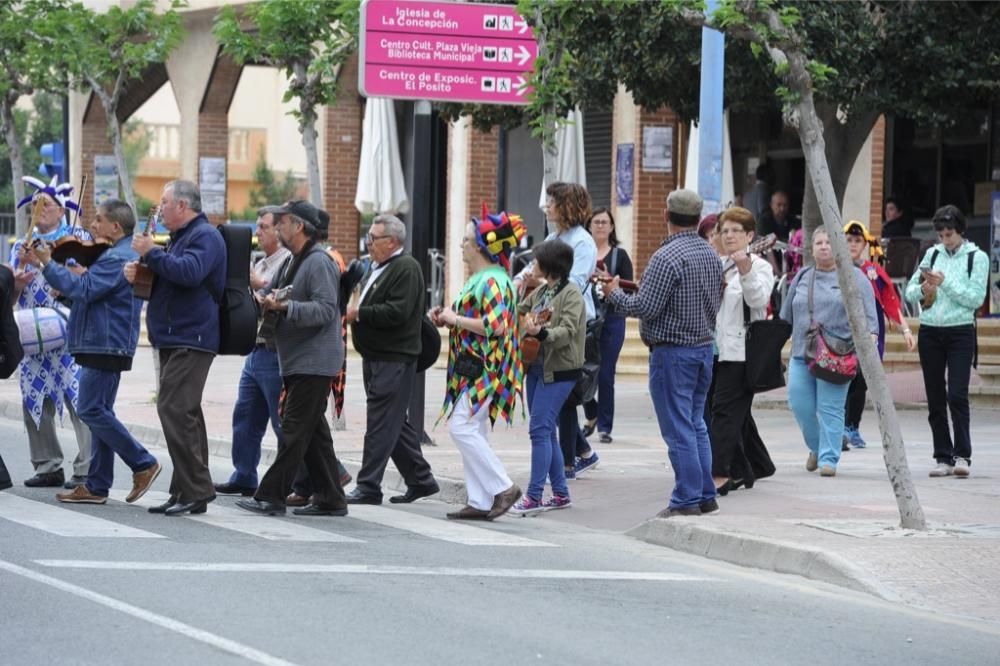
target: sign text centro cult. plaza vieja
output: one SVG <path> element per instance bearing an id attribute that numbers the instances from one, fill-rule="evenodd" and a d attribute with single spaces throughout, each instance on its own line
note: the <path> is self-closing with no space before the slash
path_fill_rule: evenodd
<path id="1" fill-rule="evenodd" d="M 497 104 L 527 104 L 529 74 L 533 71 L 537 47 L 532 30 L 512 5 L 448 2 L 427 2 L 416 0 L 367 0 L 362 7 L 359 84 L 361 93 L 366 96 L 440 101 Z"/>

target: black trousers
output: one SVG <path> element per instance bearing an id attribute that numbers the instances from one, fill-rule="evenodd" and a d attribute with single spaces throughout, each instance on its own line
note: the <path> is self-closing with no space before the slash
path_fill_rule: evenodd
<path id="1" fill-rule="evenodd" d="M 845 404 L 845 426 L 857 429 L 860 425 L 866 402 L 867 385 L 862 373 L 859 365 L 857 373 L 850 385 Z"/>
<path id="2" fill-rule="evenodd" d="M 285 396 L 282 412 L 281 426 L 285 443 L 278 451 L 274 461 L 261 481 L 255 495 L 256 499 L 282 505 L 302 462 L 308 470 L 314 504 L 325 508 L 338 509 L 346 507 L 345 495 L 339 479 L 338 464 L 326 415 L 326 411 L 330 389 L 330 376 L 293 375 L 284 377 Z"/>
<path id="3" fill-rule="evenodd" d="M 711 435 L 713 476 L 743 479 L 750 485 L 757 479 L 774 475 L 775 468 L 750 412 L 754 394 L 745 388 L 745 363 L 724 361 L 718 363 L 714 375 L 714 392 L 712 406 Z"/>
<path id="4" fill-rule="evenodd" d="M 935 461 L 952 465 L 957 457 L 971 461 L 970 411 L 968 393 L 972 365 L 976 347 L 976 334 L 974 325 L 947 327 L 937 327 L 921 325 L 918 336 L 918 350 L 924 379 L 929 415 L 928 419 L 932 432 Z M 953 439 L 947 417 L 950 410 L 954 437 Z"/>
<path id="5" fill-rule="evenodd" d="M 416 362 L 403 363 L 370 360 L 364 359 L 362 369 L 366 395 L 367 423 L 364 443 L 362 465 L 357 477 L 357 491 L 367 496 L 382 497 L 381 484 L 386 466 L 390 458 L 409 488 L 427 488 L 435 484 L 429 463 L 424 459 L 420 446 L 420 437 L 408 420 L 408 409 L 416 372 Z"/>
<path id="6" fill-rule="evenodd" d="M 12 484 L 12 480 L 3 460 L 2 455 L 0 455 L 0 489 L 4 489 L 10 487 Z"/>

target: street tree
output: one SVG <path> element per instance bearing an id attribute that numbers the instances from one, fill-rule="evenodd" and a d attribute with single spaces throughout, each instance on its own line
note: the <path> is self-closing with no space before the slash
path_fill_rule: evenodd
<path id="1" fill-rule="evenodd" d="M 217 16 L 213 32 L 223 49 L 239 65 L 264 65 L 283 69 L 291 83 L 283 101 L 298 100 L 298 107 L 290 113 L 296 118 L 306 153 L 310 200 L 319 207 L 323 207 L 316 128 L 319 107 L 334 102 L 340 68 L 357 48 L 358 3 L 353 0 L 314 2 L 298 0 L 264 0 L 246 6 L 240 15 L 232 6 L 226 5 Z"/>
<path id="2" fill-rule="evenodd" d="M 996 7 L 969 8 L 962 3 L 796 2 L 724 0 L 711 18 L 705 18 L 703 2 L 675 0 L 647 4 L 615 0 L 579 5 L 563 1 L 521 0 L 521 14 L 551 24 L 546 28 L 547 46 L 564 50 L 562 61 L 576 66 L 571 76 L 546 76 L 537 68 L 533 81 L 537 93 L 525 115 L 546 141 L 554 119 L 552 100 L 562 100 L 565 108 L 581 100 L 609 104 L 619 81 L 632 91 L 638 104 L 653 108 L 669 105 L 683 118 L 696 118 L 698 43 L 701 28 L 706 25 L 727 33 L 726 102 L 732 107 L 780 103 L 786 123 L 797 130 L 808 167 L 807 196 L 819 210 L 813 225 L 822 221 L 831 237 L 839 270 L 839 278 L 861 363 L 879 418 L 884 457 L 904 527 L 921 529 L 927 527 L 906 462 L 901 432 L 882 364 L 867 330 L 859 292 L 849 273 L 853 265 L 843 236 L 840 212 L 848 175 L 879 114 L 889 111 L 925 122 L 951 123 L 965 105 L 995 98 L 998 84 L 992 73 L 998 48 L 989 44 L 998 16 Z M 759 56 L 772 64 L 763 68 Z"/>
<path id="3" fill-rule="evenodd" d="M 26 138 L 19 130 L 15 107 L 22 96 L 29 96 L 40 91 L 58 92 L 65 89 L 65 78 L 60 70 L 58 54 L 32 37 L 28 28 L 44 20 L 53 7 L 59 4 L 56 0 L 18 0 L 14 2 L 0 3 L 0 125 L 10 165 L 15 203 L 24 197 L 25 189 L 22 180 L 24 173 L 24 161 L 23 148 Z M 15 232 L 19 237 L 26 231 L 27 219 L 23 210 L 17 212 Z"/>
<path id="4" fill-rule="evenodd" d="M 135 210 L 136 203 L 122 135 L 122 122 L 118 115 L 119 104 L 129 84 L 139 79 L 148 67 L 165 62 L 170 53 L 180 44 L 183 36 L 182 20 L 177 10 L 186 4 L 183 0 L 171 0 L 166 11 L 158 12 L 156 0 L 138 0 L 127 9 L 113 5 L 105 12 L 99 12 L 77 3 L 61 11 L 50 13 L 44 26 L 44 41 L 60 54 L 74 86 L 91 92 L 99 101 L 106 117 L 108 136 L 112 144 L 121 189 L 127 203 Z"/>

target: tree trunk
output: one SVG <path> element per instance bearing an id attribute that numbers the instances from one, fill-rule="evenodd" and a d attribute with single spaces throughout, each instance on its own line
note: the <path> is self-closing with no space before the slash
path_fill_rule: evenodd
<path id="1" fill-rule="evenodd" d="M 108 136 L 112 144 L 120 185 L 125 201 L 132 209 L 135 215 L 139 215 L 137 208 L 130 175 L 125 157 L 121 132 L 121 126 L 118 120 L 116 111 L 117 103 L 101 89 L 100 91 L 92 85 L 94 91 L 102 105 L 106 117 Z"/>
<path id="2" fill-rule="evenodd" d="M 13 112 L 13 104 L 7 99 L 2 99 L 0 103 L 0 122 L 3 128 L 3 134 L 8 146 L 13 183 L 14 201 L 15 206 L 25 195 L 25 187 L 22 178 L 24 174 L 23 161 L 20 144 Z M 15 210 L 15 238 L 23 237 L 27 229 L 27 219 L 25 209 Z M 8 256 L 4 255 L 3 260 Z"/>
<path id="3" fill-rule="evenodd" d="M 863 373 L 876 408 L 883 444 L 883 456 L 896 499 L 902 528 L 926 529 L 926 521 L 910 474 L 898 419 L 881 360 L 869 332 L 857 283 L 853 277 L 854 265 L 843 234 L 840 207 L 827 162 L 823 129 L 813 102 L 811 78 L 806 67 L 806 59 L 799 49 L 788 49 L 784 53 L 790 67 L 788 79 L 789 89 L 800 97 L 795 105 L 799 119 L 797 128 L 822 219 L 829 234 L 837 265 L 838 278 Z M 781 27 L 776 13 L 769 9 L 767 13 L 773 27 Z"/>
<path id="4" fill-rule="evenodd" d="M 316 117 L 315 103 L 308 82 L 308 73 L 306 63 L 300 61 L 294 63 L 292 68 L 294 85 L 299 89 L 299 128 L 306 154 L 307 164 L 307 174 L 309 185 L 309 200 L 318 208 L 324 208 L 317 145 L 317 135 L 315 127 Z"/>

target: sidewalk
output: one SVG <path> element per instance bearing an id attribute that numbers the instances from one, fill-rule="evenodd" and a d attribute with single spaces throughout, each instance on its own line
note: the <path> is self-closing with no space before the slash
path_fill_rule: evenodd
<path id="1" fill-rule="evenodd" d="M 619 531 L 653 543 L 746 566 L 805 576 L 937 611 L 1000 622 L 1000 482 L 1000 422 L 995 411 L 973 412 L 974 465 L 969 480 L 927 478 L 932 465 L 930 435 L 924 411 L 900 411 L 911 469 L 927 519 L 935 529 L 921 535 L 898 529 L 898 514 L 878 445 L 845 453 L 836 478 L 821 478 L 804 470 L 806 451 L 791 413 L 781 407 L 781 394 L 764 397 L 770 409 L 758 409 L 757 422 L 778 469 L 776 476 L 720 499 L 721 513 L 700 518 L 648 519 L 665 506 L 673 480 L 644 381 L 625 378 L 618 383 L 615 443 L 598 447 L 602 464 L 570 485 L 575 508 L 542 516 L 535 520 L 556 520 L 596 529 Z M 152 395 L 155 387 L 150 349 L 140 347 L 133 371 L 123 375 L 116 412 L 143 443 L 164 446 Z M 461 460 L 443 423 L 433 430 L 443 392 L 444 371 L 433 368 L 427 375 L 426 424 L 435 444 L 424 448 L 442 488 L 441 499 L 455 503 L 464 500 Z M 213 365 L 203 402 L 212 454 L 228 458 L 232 408 L 243 358 L 219 356 Z M 359 362 L 351 355 L 345 412 L 347 429 L 333 433 L 337 452 L 353 474 L 360 465 L 363 442 L 364 414 Z M 498 425 L 491 439 L 512 478 L 523 487 L 528 481 L 530 462 L 527 423 L 519 418 L 511 429 Z M 16 380 L 0 383 L 0 416 L 21 421 L 20 397 Z M 871 445 L 879 441 L 875 414 L 869 409 L 861 430 Z M 273 459 L 275 441 L 270 431 L 264 443 L 263 468 Z M 401 488 L 401 482 L 391 465 L 385 477 L 388 488 Z M 892 382 L 910 391 L 917 378 L 903 375 Z"/>

